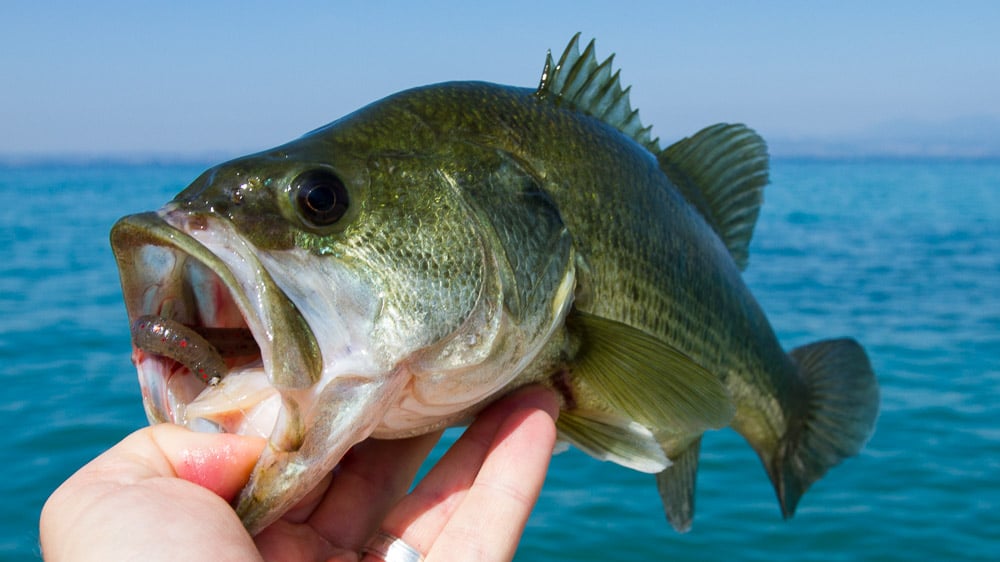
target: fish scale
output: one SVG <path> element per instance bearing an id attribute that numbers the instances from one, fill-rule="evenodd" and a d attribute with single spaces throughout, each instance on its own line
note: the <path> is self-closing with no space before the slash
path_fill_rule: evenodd
<path id="1" fill-rule="evenodd" d="M 489 403 L 524 384 L 546 383 L 562 396 L 559 436 L 597 458 L 654 475 L 669 523 L 682 532 L 691 526 L 701 434 L 730 425 L 755 448 L 775 488 L 783 515 L 791 517 L 804 491 L 831 467 L 860 450 L 875 427 L 879 388 L 863 348 L 851 339 L 825 340 L 786 353 L 742 277 L 768 174 L 767 145 L 751 128 L 737 124 L 714 124 L 663 149 L 631 105 L 610 58 L 599 62 L 593 41 L 581 49 L 577 35 L 557 60 L 548 54 L 538 89 L 474 82 L 451 82 L 415 88 L 386 97 L 284 145 L 219 165 L 201 176 L 159 212 L 123 218 L 111 233 L 130 319 L 159 314 L 158 323 L 196 332 L 219 328 L 252 335 L 261 356 L 244 358 L 219 384 L 235 396 L 248 385 L 266 406 L 246 399 L 233 407 L 215 387 L 202 388 L 194 377 L 163 377 L 175 362 L 150 356 L 138 365 L 151 421 L 174 421 L 195 427 L 274 428 L 235 509 L 254 534 L 276 520 L 328 473 L 352 445 L 368 437 L 401 438 L 468 421 Z M 160 311 L 164 301 L 177 303 L 163 310 L 214 309 L 203 327 Z M 168 419 L 194 399 L 199 419 Z M 160 275 L 157 263 L 172 261 L 199 265 Z M 211 340 L 183 359 L 192 365 L 213 351 Z M 253 424 L 231 419 L 235 412 L 252 412 Z M 230 299 L 202 293 L 223 288 Z M 136 351 L 151 344 L 139 336 Z"/>

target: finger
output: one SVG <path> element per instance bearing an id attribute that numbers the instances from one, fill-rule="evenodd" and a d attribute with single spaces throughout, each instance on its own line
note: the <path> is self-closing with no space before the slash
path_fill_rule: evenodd
<path id="1" fill-rule="evenodd" d="M 245 485 L 266 443 L 265 439 L 232 434 L 209 434 L 193 432 L 171 424 L 161 424 L 150 428 L 149 434 L 158 451 L 162 453 L 173 472 L 161 474 L 167 476 L 173 475 L 206 488 L 228 501 L 232 501 Z M 156 451 L 152 450 L 152 460 L 156 457 Z"/>
<path id="2" fill-rule="evenodd" d="M 156 554 L 191 560 L 191 545 L 202 545 L 199 556 L 222 555 L 224 551 L 256 553 L 252 542 L 226 500 L 242 487 L 263 445 L 262 440 L 237 436 L 197 434 L 178 427 L 165 424 L 146 428 L 134 433 L 78 471 L 53 493 L 43 509 L 40 525 L 42 547 L 48 560 L 139 559 L 149 555 L 149 544 L 161 544 L 165 533 L 175 533 L 186 540 L 168 543 Z M 207 540 L 212 547 L 202 547 Z"/>
<path id="3" fill-rule="evenodd" d="M 245 484 L 265 444 L 263 439 L 232 434 L 210 434 L 194 432 L 173 424 L 160 424 L 140 429 L 86 465 L 73 477 L 97 482 L 127 485 L 158 477 L 177 477 L 199 485 L 215 493 L 227 501 L 232 500 Z"/>
<path id="4" fill-rule="evenodd" d="M 507 419 L 499 429 L 492 448 L 471 487 L 435 542 L 428 559 L 451 559 L 508 561 L 512 559 L 524 528 L 542 488 L 556 438 L 556 431 L 552 415 L 545 411 L 531 411 Z"/>
<path id="5" fill-rule="evenodd" d="M 390 509 L 409 489 L 418 470 L 440 437 L 441 431 L 408 439 L 390 440 L 370 439 L 354 447 L 341 462 L 323 499 L 309 518 L 309 524 L 332 543 L 354 552 L 359 551 L 367 539 L 374 534 Z"/>
<path id="6" fill-rule="evenodd" d="M 254 540 L 265 559 L 284 560 L 356 560 L 358 552 L 366 540 L 374 533 L 389 507 L 406 493 L 418 468 L 440 434 L 436 433 L 414 438 L 388 441 L 371 439 L 356 445 L 310 494 L 287 514 L 257 535 Z"/>
<path id="7" fill-rule="evenodd" d="M 535 412 L 545 412 L 550 424 L 558 409 L 556 398 L 551 392 L 539 386 L 517 391 L 485 410 L 417 486 L 386 518 L 382 528 L 389 533 L 402 538 L 420 551 L 426 553 L 460 505 L 467 491 L 471 488 L 484 461 L 497 439 L 505 437 Z M 552 446 L 543 447 L 542 454 L 551 456 Z"/>

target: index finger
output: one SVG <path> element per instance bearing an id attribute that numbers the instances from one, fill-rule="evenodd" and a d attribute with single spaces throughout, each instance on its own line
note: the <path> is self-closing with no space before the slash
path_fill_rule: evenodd
<path id="1" fill-rule="evenodd" d="M 543 486 L 557 434 L 551 411 L 523 410 L 506 419 L 497 431 L 493 444 L 470 489 L 436 541 L 429 555 L 431 559 L 453 559 L 454 553 L 463 553 L 461 559 L 506 561 L 512 559 L 528 519 Z"/>
<path id="2" fill-rule="evenodd" d="M 473 543 L 491 544 L 507 541 L 509 548 L 514 548 L 543 482 L 555 440 L 554 420 L 558 411 L 558 401 L 553 393 L 538 386 L 518 391 L 490 407 L 478 418 L 416 487 L 389 515 L 383 525 L 385 531 L 402 539 L 425 554 L 433 547 L 447 559 L 473 559 L 461 555 L 466 547 L 481 548 Z M 448 542 L 465 533 L 468 538 L 458 551 L 437 550 L 439 538 Z"/>

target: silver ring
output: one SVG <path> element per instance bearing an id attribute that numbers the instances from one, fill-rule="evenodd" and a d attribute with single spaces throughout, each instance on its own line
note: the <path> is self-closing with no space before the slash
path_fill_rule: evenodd
<path id="1" fill-rule="evenodd" d="M 376 556 L 384 562 L 424 562 L 424 557 L 420 552 L 401 539 L 390 534 L 380 530 L 365 547 L 362 552 L 363 555 L 372 555 Z"/>

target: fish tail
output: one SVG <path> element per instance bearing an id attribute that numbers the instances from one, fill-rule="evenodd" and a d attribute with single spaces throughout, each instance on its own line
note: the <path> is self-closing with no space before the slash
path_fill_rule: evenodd
<path id="1" fill-rule="evenodd" d="M 809 486 L 842 460 L 858 453 L 872 433 L 878 412 L 879 394 L 876 378 L 864 349 L 854 339 L 838 339 L 817 342 L 794 349 L 790 354 L 798 369 L 798 373 L 805 386 L 806 406 L 796 418 L 791 421 L 767 467 L 785 518 L 793 515 L 799 500 Z"/>

